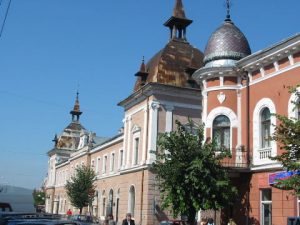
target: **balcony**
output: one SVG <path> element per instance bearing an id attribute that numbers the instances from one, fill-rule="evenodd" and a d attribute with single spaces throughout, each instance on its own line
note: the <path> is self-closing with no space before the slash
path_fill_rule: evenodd
<path id="1" fill-rule="evenodd" d="M 233 169 L 248 169 L 250 165 L 249 153 L 247 151 L 238 149 L 232 149 L 231 152 L 232 156 L 231 157 L 227 157 L 221 160 L 221 163 L 223 167 Z"/>
<path id="2" fill-rule="evenodd" d="M 262 160 L 269 159 L 270 156 L 271 158 L 271 152 L 272 148 L 270 147 L 261 149 L 258 150 L 259 154 L 259 160 Z"/>

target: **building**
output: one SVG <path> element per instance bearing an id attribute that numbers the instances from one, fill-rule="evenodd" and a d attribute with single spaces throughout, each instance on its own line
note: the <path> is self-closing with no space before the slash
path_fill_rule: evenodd
<path id="1" fill-rule="evenodd" d="M 181 0 L 176 0 L 172 16 L 164 24 L 170 31 L 170 39 L 166 45 L 146 63 L 142 61 L 139 71 L 135 74 L 137 78 L 133 93 L 118 104 L 124 108 L 124 128 L 116 136 L 109 139 L 98 137 L 93 133 L 86 130 L 80 123 L 79 118 L 81 113 L 77 96 L 74 108 L 71 112 L 72 118 L 71 124 L 65 128 L 61 135 L 55 137 L 53 149 L 48 152 L 49 158 L 48 175 L 46 181 L 46 211 L 63 214 L 71 207 L 64 189 L 64 185 L 76 167 L 83 164 L 93 167 L 97 175 L 97 190 L 92 210 L 94 215 L 102 218 L 110 212 L 118 223 L 130 211 L 138 224 L 156 224 L 161 220 L 166 219 L 168 215 L 161 212 L 159 208 L 159 193 L 155 184 L 154 176 L 149 170 L 149 166 L 155 159 L 156 144 L 158 133 L 172 131 L 176 120 L 186 123 L 188 117 L 205 123 L 205 135 L 214 139 L 220 145 L 231 149 L 232 157 L 223 161 L 223 165 L 229 169 L 232 180 L 239 190 L 239 196 L 233 208 L 223 210 L 222 217 L 217 220 L 220 224 L 226 224 L 229 217 L 233 217 L 238 224 L 247 224 L 280 225 L 285 224 L 288 216 L 299 216 L 299 200 L 287 191 L 282 191 L 272 187 L 272 177 L 282 170 L 281 165 L 268 158 L 280 153 L 278 144 L 268 139 L 275 128 L 271 125 L 279 122 L 270 114 L 275 113 L 298 117 L 290 101 L 297 101 L 296 96 L 290 94 L 287 87 L 300 83 L 299 71 L 300 61 L 300 35 L 298 34 L 272 46 L 255 53 L 251 53 L 250 45 L 242 32 L 234 24 L 228 11 L 225 21 L 212 35 L 203 53 L 190 45 L 187 39 L 187 27 L 193 22 L 186 17 Z"/>

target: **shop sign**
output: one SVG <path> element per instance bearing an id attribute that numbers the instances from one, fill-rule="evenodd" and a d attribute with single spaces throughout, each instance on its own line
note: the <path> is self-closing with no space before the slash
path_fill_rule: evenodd
<path id="1" fill-rule="evenodd" d="M 276 183 L 276 180 L 285 180 L 291 177 L 292 176 L 300 174 L 300 171 L 284 171 L 280 172 L 274 173 L 269 174 L 269 184 L 271 185 Z"/>
<path id="2" fill-rule="evenodd" d="M 287 221 L 287 225 L 300 225 L 300 217 L 288 217 Z"/>

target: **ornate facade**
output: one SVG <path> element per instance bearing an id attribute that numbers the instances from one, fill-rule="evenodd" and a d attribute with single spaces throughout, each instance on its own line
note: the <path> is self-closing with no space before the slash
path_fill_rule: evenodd
<path id="1" fill-rule="evenodd" d="M 245 36 L 234 24 L 228 14 L 224 22 L 212 35 L 203 54 L 201 51 L 191 46 L 187 40 L 186 29 L 193 22 L 186 17 L 181 0 L 177 0 L 172 15 L 164 25 L 170 29 L 170 38 L 166 46 L 146 63 L 142 62 L 139 71 L 135 74 L 137 78 L 133 93 L 118 104 L 124 108 L 123 129 L 114 137 L 108 139 L 99 137 L 85 129 L 80 123 L 79 118 L 81 114 L 78 97 L 71 113 L 72 123 L 64 129 L 61 135 L 55 137 L 53 149 L 49 151 L 48 173 L 45 186 L 46 190 L 46 212 L 65 214 L 68 208 L 73 208 L 70 204 L 64 188 L 65 183 L 74 172 L 76 167 L 84 164 L 92 167 L 97 174 L 96 193 L 92 209 L 94 215 L 101 218 L 109 213 L 113 214 L 116 221 L 120 222 L 127 212 L 131 212 L 137 224 L 156 224 L 169 216 L 161 212 L 159 206 L 159 195 L 153 174 L 149 171 L 149 167 L 154 161 L 158 133 L 172 131 L 176 120 L 186 123 L 188 117 L 196 121 L 205 123 L 205 135 L 214 139 L 218 145 L 231 148 L 232 158 L 224 159 L 222 164 L 229 169 L 232 180 L 239 190 L 239 196 L 233 208 L 223 210 L 222 218 L 216 219 L 219 224 L 227 224 L 229 217 L 233 217 L 237 224 L 250 224 L 279 225 L 286 224 L 286 217 L 299 215 L 299 200 L 288 192 L 273 188 L 269 178 L 282 170 L 281 165 L 268 158 L 281 152 L 278 144 L 268 138 L 274 130 L 273 124 L 279 123 L 271 114 L 276 113 L 298 117 L 298 112 L 293 111 L 292 101 L 298 101 L 295 96 L 290 94 L 287 87 L 300 84 L 300 35 L 296 35 L 256 53 L 251 54 L 250 46 Z"/>

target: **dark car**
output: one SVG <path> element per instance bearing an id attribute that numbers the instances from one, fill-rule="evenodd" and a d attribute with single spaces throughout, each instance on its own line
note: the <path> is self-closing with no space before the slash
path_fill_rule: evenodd
<path id="1" fill-rule="evenodd" d="M 12 208 L 10 204 L 8 203 L 0 202 L 0 211 L 5 212 L 11 212 L 12 210 Z"/>
<path id="2" fill-rule="evenodd" d="M 75 221 L 79 221 L 81 225 L 82 223 L 82 225 L 89 224 L 87 225 L 91 224 L 94 224 L 99 223 L 99 220 L 95 217 L 88 215 L 73 215 L 67 219 L 70 219 L 68 220 Z"/>
<path id="3" fill-rule="evenodd" d="M 81 225 L 81 224 L 75 221 L 65 220 L 58 220 L 40 219 L 36 219 L 32 220 L 30 219 L 26 219 L 28 220 L 19 221 L 18 223 L 10 224 L 6 224 L 9 225 Z"/>
<path id="4" fill-rule="evenodd" d="M 160 225 L 184 225 L 185 224 L 184 221 L 180 220 L 164 220 L 166 221 L 162 221 L 161 220 Z"/>

